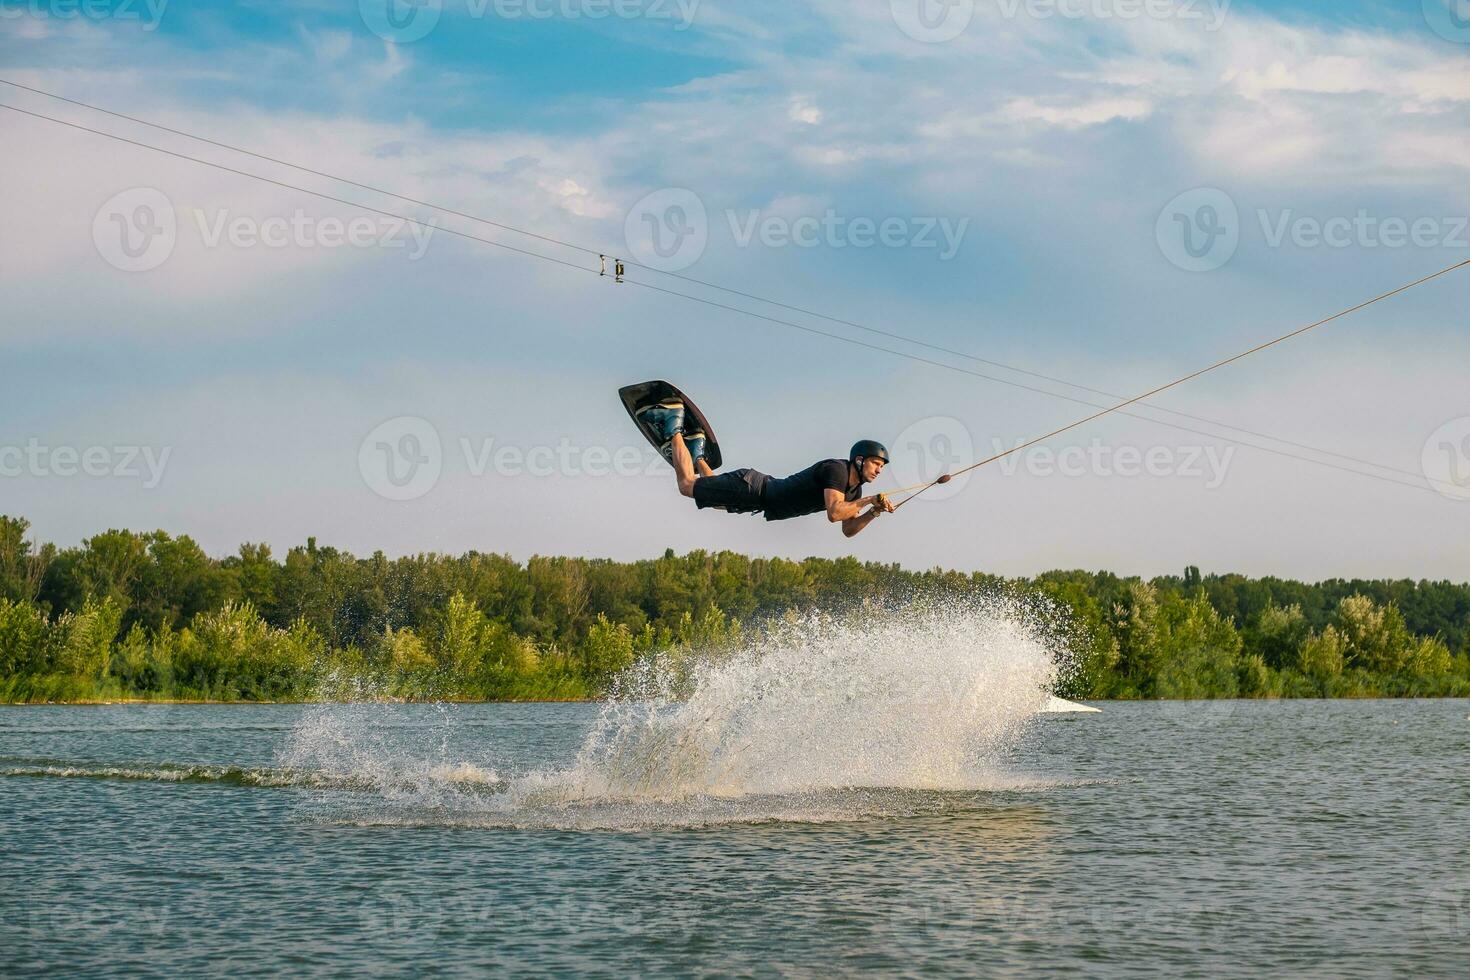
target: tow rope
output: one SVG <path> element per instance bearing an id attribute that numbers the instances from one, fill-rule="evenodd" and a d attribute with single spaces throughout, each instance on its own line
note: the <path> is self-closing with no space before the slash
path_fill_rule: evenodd
<path id="1" fill-rule="evenodd" d="M 1401 293 L 1470 264 L 1469 258 L 1362 302 L 1202 368 L 1169 382 L 1112 405 L 1094 413 L 930 481 L 884 492 L 889 496 L 911 490 L 915 491 L 894 504 L 895 511 L 933 486 L 949 482 L 954 477 L 994 462 L 1041 442 L 1170 389 L 1208 373 Z"/>

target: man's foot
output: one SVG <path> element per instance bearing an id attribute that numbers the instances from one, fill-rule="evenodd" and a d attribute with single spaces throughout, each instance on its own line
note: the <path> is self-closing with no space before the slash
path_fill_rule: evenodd
<path id="1" fill-rule="evenodd" d="M 686 448 L 690 452 L 691 463 L 697 470 L 700 460 L 704 458 L 706 435 L 701 431 L 683 433 L 683 438 Z M 674 452 L 672 438 L 659 446 L 659 453 L 672 465 Z"/>
<path id="2" fill-rule="evenodd" d="M 636 413 L 637 419 L 650 427 L 657 437 L 661 447 L 669 445 L 674 434 L 683 431 L 684 415 L 684 407 L 681 401 L 670 399 L 662 402 L 639 409 Z"/>
<path id="3" fill-rule="evenodd" d="M 690 452 L 691 464 L 697 468 L 705 453 L 706 435 L 702 430 L 684 431 L 683 439 L 686 449 Z M 672 438 L 661 449 L 666 459 L 671 462 L 673 453 Z"/>

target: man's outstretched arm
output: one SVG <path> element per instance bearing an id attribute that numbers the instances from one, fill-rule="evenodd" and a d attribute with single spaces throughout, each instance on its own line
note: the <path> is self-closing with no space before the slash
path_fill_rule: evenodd
<path id="1" fill-rule="evenodd" d="M 841 522 L 844 536 L 853 537 L 869 524 L 880 513 L 894 510 L 892 503 L 880 494 L 861 498 L 853 501 L 846 501 L 843 495 L 836 490 L 828 488 L 824 492 L 828 519 L 834 523 Z M 870 508 L 864 513 L 864 507 Z"/>

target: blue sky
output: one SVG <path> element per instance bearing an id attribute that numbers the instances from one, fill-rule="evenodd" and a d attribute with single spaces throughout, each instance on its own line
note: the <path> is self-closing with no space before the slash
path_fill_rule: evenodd
<path id="1" fill-rule="evenodd" d="M 1106 391 L 1130 394 L 1470 256 L 1470 26 L 1470 11 L 1445 0 L 1395 4 L 1260 3 L 1002 0 L 959 5 L 954 37 L 914 37 L 910 0 L 802 5 L 625 0 L 626 17 L 592 18 L 598 0 L 483 3 L 444 3 L 423 38 L 385 38 L 377 3 L 174 3 L 155 18 L 141 2 L 73 18 L 66 3 L 0 3 L 0 77 L 614 255 L 641 256 L 640 221 L 672 200 L 698 202 L 702 248 L 664 269 L 850 321 L 821 321 L 635 268 L 634 278 L 950 365 L 937 367 L 594 276 L 595 258 L 0 85 L 0 101 L 341 197 L 344 205 L 3 111 L 0 135 L 12 166 L 0 192 L 0 338 L 8 383 L 0 389 L 0 511 L 28 516 L 41 536 L 68 544 L 109 525 L 189 532 L 217 554 L 252 539 L 283 549 L 311 535 L 354 551 L 485 550 L 634 557 L 702 547 L 788 555 L 827 554 L 1018 573 L 1073 566 L 1158 574 L 1187 564 L 1259 574 L 1465 577 L 1470 507 L 1454 481 L 1470 472 L 1468 272 L 1463 270 L 1167 395 L 1160 404 L 1195 417 L 1111 418 L 1061 437 L 1008 472 L 988 467 L 946 498 L 918 503 L 849 542 L 818 519 L 780 524 L 694 511 L 663 471 L 597 475 L 599 454 L 640 448 L 612 393 L 620 384 L 662 375 L 683 384 L 713 419 L 731 462 L 784 474 L 866 435 L 889 440 L 913 480 L 1088 414 L 1087 406 L 968 375 L 967 370 L 1089 400 L 1101 397 L 853 328 L 852 322 Z M 439 478 L 411 500 L 387 499 L 370 471 L 381 425 L 424 418 L 439 441 Z M 138 193 L 160 194 L 176 225 L 159 264 L 129 272 L 105 238 L 140 213 Z M 1231 232 L 1193 267 L 1179 237 L 1223 200 Z M 487 446 L 568 455 L 543 476 L 513 462 L 477 464 Z M 128 446 L 168 455 L 157 485 L 118 471 Z M 438 222 L 420 256 L 409 234 L 355 204 Z M 307 231 L 276 248 L 251 240 L 248 232 L 297 219 Z M 376 221 L 360 247 L 331 242 L 331 222 Z M 443 233 L 447 228 L 569 261 L 575 270 Z M 96 454 L 100 476 L 67 473 L 65 448 Z M 64 452 L 6 470 L 4 446 Z M 892 243 L 871 244 L 856 227 L 888 221 Z M 1118 455 L 1154 455 L 1154 472 L 1133 473 Z M 1046 451 L 1086 462 L 1060 473 Z M 246 236 L 211 238 L 235 221 Z"/>

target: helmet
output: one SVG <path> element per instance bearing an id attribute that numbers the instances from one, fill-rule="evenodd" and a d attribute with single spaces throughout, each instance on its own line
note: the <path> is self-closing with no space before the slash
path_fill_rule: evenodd
<path id="1" fill-rule="evenodd" d="M 874 440 L 863 439 L 853 444 L 849 454 L 849 462 L 855 462 L 859 457 L 868 458 L 879 458 L 886 463 L 890 461 L 888 450 L 883 444 Z"/>

